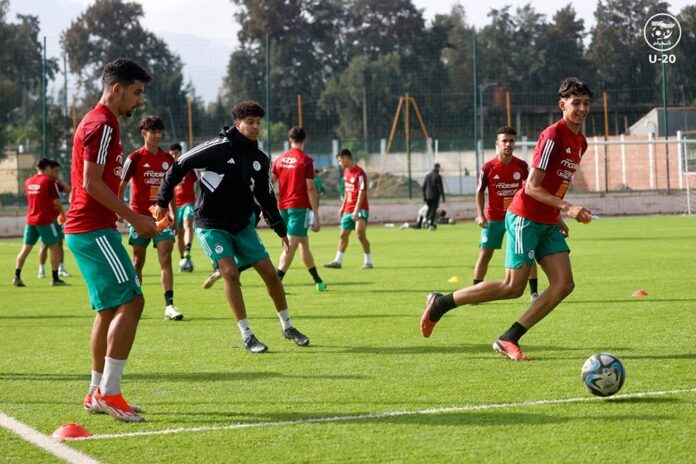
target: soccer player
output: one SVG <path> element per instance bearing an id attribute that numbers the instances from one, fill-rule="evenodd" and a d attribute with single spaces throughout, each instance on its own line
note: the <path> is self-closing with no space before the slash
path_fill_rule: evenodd
<path id="1" fill-rule="evenodd" d="M 26 287 L 21 278 L 22 268 L 28 255 L 39 238 L 50 249 L 52 273 L 51 286 L 63 286 L 70 285 L 60 279 L 58 273 L 58 267 L 60 260 L 60 243 L 62 235 L 56 222 L 56 218 L 65 216 L 61 203 L 57 183 L 51 175 L 52 161 L 47 158 L 41 158 L 37 163 L 37 174 L 25 180 L 25 191 L 27 198 L 28 208 L 24 233 L 24 244 L 16 259 L 15 275 L 13 279 L 13 285 L 17 287 Z"/>
<path id="2" fill-rule="evenodd" d="M 445 201 L 445 196 L 443 183 L 441 175 L 439 174 L 440 168 L 440 163 L 435 163 L 432 171 L 426 175 L 422 187 L 424 202 L 428 205 L 427 218 L 427 225 L 429 230 L 434 231 L 437 227 L 436 215 L 440 200 Z"/>
<path id="3" fill-rule="evenodd" d="M 140 236 L 150 238 L 159 234 L 151 215 L 141 215 L 124 204 L 117 195 L 123 159 L 118 116 L 131 116 L 136 108 L 144 103 L 144 85 L 152 79 L 148 72 L 132 60 L 121 58 L 105 65 L 102 80 L 104 88 L 99 104 L 85 115 L 75 132 L 72 159 L 72 177 L 73 195 L 65 226 L 66 242 L 73 254 L 87 286 L 92 307 L 96 312 L 91 338 L 92 366 L 91 384 L 83 404 L 84 409 L 90 412 L 104 412 L 119 420 L 137 422 L 142 421 L 139 408 L 128 404 L 121 393 L 121 382 L 125 365 L 133 343 L 144 303 L 140 282 L 116 227 L 118 217 L 125 219 L 133 226 Z"/>
<path id="4" fill-rule="evenodd" d="M 495 250 L 501 248 L 503 237 L 505 233 L 505 214 L 515 194 L 522 186 L 523 182 L 528 176 L 528 166 L 526 162 L 514 156 L 513 152 L 515 145 L 516 132 L 513 128 L 505 126 L 497 130 L 496 140 L 497 156 L 485 163 L 481 168 L 476 195 L 476 201 L 477 213 L 476 222 L 482 229 L 480 237 L 480 252 L 474 268 L 473 285 L 482 282 L 487 272 L 488 266 Z M 529 285 L 532 299 L 538 298 L 537 264 L 533 261 L 531 267 L 529 279 Z M 486 191 L 488 195 L 488 205 L 484 213 Z"/>
<path id="5" fill-rule="evenodd" d="M 252 353 L 263 353 L 268 347 L 257 339 L 249 325 L 239 279 L 241 270 L 253 267 L 261 277 L 274 304 L 282 327 L 282 335 L 299 346 L 309 345 L 309 339 L 295 328 L 291 322 L 283 285 L 256 230 L 256 202 L 260 206 L 264 219 L 280 238 L 284 251 L 288 250 L 287 228 L 279 213 L 270 175 L 270 161 L 267 155 L 259 149 L 257 141 L 264 110 L 257 102 L 243 101 L 232 109 L 234 127 L 224 127 L 218 137 L 197 146 L 178 158 L 166 174 L 161 185 L 157 201 L 157 218 L 163 217 L 172 198 L 174 189 L 188 172 L 194 169 L 199 169 L 199 195 L 196 201 L 195 217 L 196 233 L 203 249 L 224 280 L 225 294 L 241 333 L 245 348 Z"/>
<path id="6" fill-rule="evenodd" d="M 195 183 L 197 179 L 195 172 L 191 171 L 184 178 L 180 184 L 175 187 L 176 221 L 177 219 L 177 243 L 181 259 L 179 263 L 179 272 L 193 272 L 194 266 L 191 256 L 191 248 L 194 230 L 193 224 L 195 197 Z M 182 146 L 178 143 L 172 143 L 169 148 L 169 153 L 176 160 L 182 153 Z"/>
<path id="7" fill-rule="evenodd" d="M 64 265 L 64 253 L 63 240 L 64 236 L 63 229 L 63 225 L 64 217 L 60 217 L 60 224 L 57 217 L 53 224 L 59 232 L 60 237 L 59 244 L 59 254 L 58 277 L 71 277 L 71 275 L 66 269 Z M 50 160 L 51 165 L 48 171 L 48 175 L 52 177 L 56 182 L 59 192 L 64 193 L 69 195 L 71 190 L 70 185 L 63 181 L 60 177 L 60 164 L 54 160 Z M 39 265 L 38 278 L 41 279 L 45 278 L 45 265 L 48 255 L 48 247 L 42 242 L 39 251 Z"/>
<path id="8" fill-rule="evenodd" d="M 430 293 L 420 323 L 421 332 L 424 337 L 429 337 L 438 321 L 449 311 L 461 305 L 513 298 L 517 298 L 523 294 L 533 261 L 537 261 L 548 277 L 549 285 L 510 328 L 492 344 L 495 351 L 517 361 L 528 361 L 529 357 L 520 350 L 519 341 L 524 334 L 553 310 L 575 288 L 566 240 L 569 229 L 561 218 L 561 212 L 579 222 L 590 222 L 591 212 L 583 206 L 572 204 L 564 199 L 566 191 L 587 147 L 581 128 L 589 111 L 591 92 L 587 84 L 571 76 L 562 82 L 559 89 L 559 105 L 563 117 L 542 132 L 535 148 L 531 171 L 522 189 L 517 192 L 506 214 L 507 241 L 506 260 L 506 275 L 504 281 L 485 281 L 447 295 Z"/>
<path id="9" fill-rule="evenodd" d="M 128 184 L 131 183 L 130 207 L 140 215 L 151 214 L 150 209 L 156 202 L 161 181 L 168 169 L 173 165 L 174 157 L 159 147 L 165 125 L 159 116 L 147 115 L 140 120 L 139 127 L 145 145 L 129 155 L 123 167 L 118 194 L 121 199 Z M 160 279 L 164 294 L 165 305 L 164 319 L 179 321 L 185 317 L 174 304 L 173 275 L 171 257 L 176 233 L 173 225 L 161 231 L 160 235 L 153 238 L 141 236 L 131 224 L 128 243 L 133 247 L 133 265 L 142 284 L 142 271 L 146 258 L 147 248 L 152 240 L 157 252 L 160 268 Z M 171 217 L 177 217 L 173 201 L 170 210 Z"/>
<path id="10" fill-rule="evenodd" d="M 340 269 L 348 244 L 351 231 L 355 229 L 362 247 L 365 258 L 361 269 L 372 269 L 373 265 L 370 252 L 370 244 L 366 236 L 367 223 L 369 215 L 369 206 L 367 196 L 367 177 L 364 171 L 354 161 L 351 152 L 347 149 L 342 149 L 337 156 L 338 164 L 343 168 L 344 192 L 342 204 L 338 214 L 341 220 L 338 250 L 334 261 L 323 266 L 327 268 Z"/>
<path id="11" fill-rule="evenodd" d="M 309 241 L 307 233 L 310 226 L 310 212 L 313 213 L 314 222 L 311 226 L 313 231 L 318 232 L 321 226 L 319 222 L 317 192 L 314 181 L 315 174 L 313 160 L 303 151 L 307 140 L 306 131 L 300 127 L 293 127 L 288 134 L 291 149 L 276 159 L 272 168 L 273 181 L 278 181 L 279 189 L 279 198 L 278 202 L 280 213 L 287 226 L 288 231 L 289 247 L 287 251 L 283 250 L 281 254 L 277 271 L 278 277 L 282 280 L 291 265 L 296 251 L 299 247 L 302 260 L 314 281 L 317 291 L 326 291 L 326 285 L 318 274 L 309 245 Z"/>

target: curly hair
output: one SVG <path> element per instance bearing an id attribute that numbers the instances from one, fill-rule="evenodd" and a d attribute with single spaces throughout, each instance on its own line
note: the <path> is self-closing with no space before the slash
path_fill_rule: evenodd
<path id="1" fill-rule="evenodd" d="M 251 116 L 263 118 L 265 115 L 265 111 L 263 107 L 258 103 L 254 101 L 250 100 L 246 100 L 239 103 L 232 108 L 232 114 L 234 121 L 237 121 L 245 118 L 246 117 Z"/>
<path id="2" fill-rule="evenodd" d="M 157 130 L 164 131 L 164 124 L 162 120 L 159 116 L 155 115 L 145 115 L 139 122 L 139 129 L 148 131 Z"/>

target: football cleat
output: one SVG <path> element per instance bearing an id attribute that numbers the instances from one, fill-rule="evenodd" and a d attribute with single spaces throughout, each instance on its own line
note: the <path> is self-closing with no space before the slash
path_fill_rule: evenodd
<path id="1" fill-rule="evenodd" d="M 294 327 L 290 327 L 287 329 L 283 330 L 283 336 L 287 339 L 293 340 L 297 346 L 305 346 L 309 345 L 309 339 L 305 335 L 300 332 Z"/>
<path id="2" fill-rule="evenodd" d="M 252 334 L 244 341 L 244 345 L 246 350 L 252 353 L 262 353 L 267 351 L 268 347 L 260 341 Z"/>
<path id="3" fill-rule="evenodd" d="M 317 291 L 322 292 L 326 290 L 327 289 L 327 285 L 323 282 L 320 282 L 315 284 L 315 287 Z"/>
<path id="4" fill-rule="evenodd" d="M 324 268 L 336 269 L 340 269 L 342 268 L 342 264 L 336 261 L 332 261 L 334 262 L 328 263 L 323 265 Z"/>
<path id="5" fill-rule="evenodd" d="M 41 279 L 45 278 L 46 274 L 45 273 L 45 269 L 41 268 L 40 267 L 37 276 L 37 278 Z M 59 275 L 60 277 L 60 274 Z"/>
<path id="6" fill-rule="evenodd" d="M 174 320 L 179 321 L 184 319 L 184 315 L 178 310 L 178 308 L 173 305 L 167 305 L 165 309 L 164 315 L 164 319 L 169 320 Z"/>
<path id="7" fill-rule="evenodd" d="M 16 287 L 26 287 L 26 286 L 20 278 L 15 276 L 13 279 L 12 284 Z"/>
<path id="8" fill-rule="evenodd" d="M 71 277 L 71 274 L 64 268 L 59 268 L 58 272 L 58 276 L 61 277 Z"/>
<path id="9" fill-rule="evenodd" d="M 144 420 L 126 401 L 120 393 L 113 395 L 102 395 L 98 388 L 93 395 L 93 401 L 98 411 L 100 411 L 110 415 L 116 419 L 128 422 L 140 422 Z"/>
<path id="10" fill-rule="evenodd" d="M 364 263 L 361 267 L 361 269 L 373 269 L 373 264 L 368 262 L 369 263 Z"/>
<path id="11" fill-rule="evenodd" d="M 492 348 L 498 353 L 506 356 L 512 360 L 517 361 L 528 361 L 531 359 L 522 352 L 518 344 L 513 342 L 500 339 L 498 339 L 493 343 Z"/>
<path id="12" fill-rule="evenodd" d="M 209 277 L 204 281 L 203 286 L 204 289 L 207 289 L 213 286 L 216 281 L 220 279 L 221 275 L 218 269 L 215 270 L 215 271 L 211 273 Z"/>
<path id="13" fill-rule="evenodd" d="M 530 294 L 530 298 L 531 302 L 533 302 L 539 297 L 539 293 L 535 292 L 534 292 Z"/>
<path id="14" fill-rule="evenodd" d="M 52 280 L 51 285 L 52 286 L 70 286 L 70 284 L 60 279 L 56 279 L 58 280 Z"/>
<path id="15" fill-rule="evenodd" d="M 93 396 L 88 393 L 85 398 L 83 402 L 83 408 L 86 412 L 95 413 L 105 413 L 100 409 L 93 400 Z M 134 412 L 139 414 L 143 412 L 139 406 L 132 404 L 128 404 Z"/>
<path id="16" fill-rule="evenodd" d="M 433 306 L 435 302 L 442 294 L 434 292 L 428 295 L 426 302 L 426 307 L 422 315 L 420 323 L 421 332 L 424 337 L 428 338 L 432 333 L 437 322 L 431 320 L 430 315 Z"/>

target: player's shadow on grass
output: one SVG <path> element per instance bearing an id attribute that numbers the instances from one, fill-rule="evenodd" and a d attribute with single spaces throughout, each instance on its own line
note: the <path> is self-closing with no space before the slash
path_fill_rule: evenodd
<path id="1" fill-rule="evenodd" d="M 93 313 L 86 313 L 83 315 L 61 314 L 57 314 L 53 314 L 39 315 L 4 315 L 0 316 L 0 320 L 2 319 L 15 320 L 31 320 L 52 319 L 56 319 L 60 320 L 67 319 L 94 319 Z"/>
<path id="2" fill-rule="evenodd" d="M 387 347 L 381 346 L 378 347 L 365 345 L 336 347 L 341 353 L 356 354 L 387 355 L 398 356 L 416 354 L 456 354 L 479 353 L 492 353 L 491 345 L 487 344 L 449 344 L 446 345 L 392 346 Z"/>

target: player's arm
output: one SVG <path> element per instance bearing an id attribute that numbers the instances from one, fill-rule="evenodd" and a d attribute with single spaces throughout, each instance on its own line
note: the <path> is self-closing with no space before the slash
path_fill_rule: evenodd
<path id="1" fill-rule="evenodd" d="M 220 153 L 217 149 L 219 145 L 210 146 L 205 144 L 194 148 L 185 154 L 175 160 L 165 174 L 160 185 L 156 206 L 156 213 L 158 218 L 165 213 L 174 197 L 174 189 L 184 178 L 191 171 L 197 169 L 203 169 L 209 166 Z"/>
<path id="2" fill-rule="evenodd" d="M 104 165 L 89 161 L 85 161 L 84 165 L 83 180 L 83 188 L 95 199 L 104 206 L 129 222 L 135 228 L 139 235 L 148 238 L 158 235 L 158 232 L 151 218 L 138 214 L 127 206 L 104 182 L 102 178 L 104 169 Z"/>
<path id="3" fill-rule="evenodd" d="M 581 223 L 591 216 L 591 212 L 582 206 L 576 205 L 572 205 L 571 203 L 548 192 L 542 185 L 546 172 L 537 168 L 532 168 L 528 179 L 525 184 L 525 193 L 536 200 L 542 203 L 559 209 L 569 217 Z"/>
<path id="4" fill-rule="evenodd" d="M 280 214 L 271 179 L 269 165 L 262 166 L 254 183 L 253 194 L 261 208 L 264 219 L 268 226 L 275 231 L 275 232 L 283 240 L 284 246 L 287 240 L 287 227 Z"/>
<path id="5" fill-rule="evenodd" d="M 315 232 L 319 231 L 321 227 L 319 218 L 318 205 L 318 195 L 316 187 L 312 178 L 306 178 L 307 191 L 308 195 L 311 209 L 314 215 L 314 227 L 312 228 Z"/>
<path id="6" fill-rule="evenodd" d="M 443 203 L 446 202 L 445 197 L 444 185 L 441 174 L 438 177 L 438 187 L 440 194 L 442 198 Z"/>
<path id="7" fill-rule="evenodd" d="M 475 220 L 479 227 L 484 228 L 488 227 L 487 220 L 485 216 L 484 210 L 485 204 L 485 192 L 488 186 L 488 178 L 487 173 L 483 168 L 479 174 L 479 179 L 475 196 L 476 200 L 477 216 Z"/>
<path id="8" fill-rule="evenodd" d="M 364 200 L 367 194 L 367 187 L 365 179 L 363 176 L 360 176 L 359 183 L 359 187 L 356 205 L 352 213 L 354 221 L 359 217 L 359 213 Z"/>

